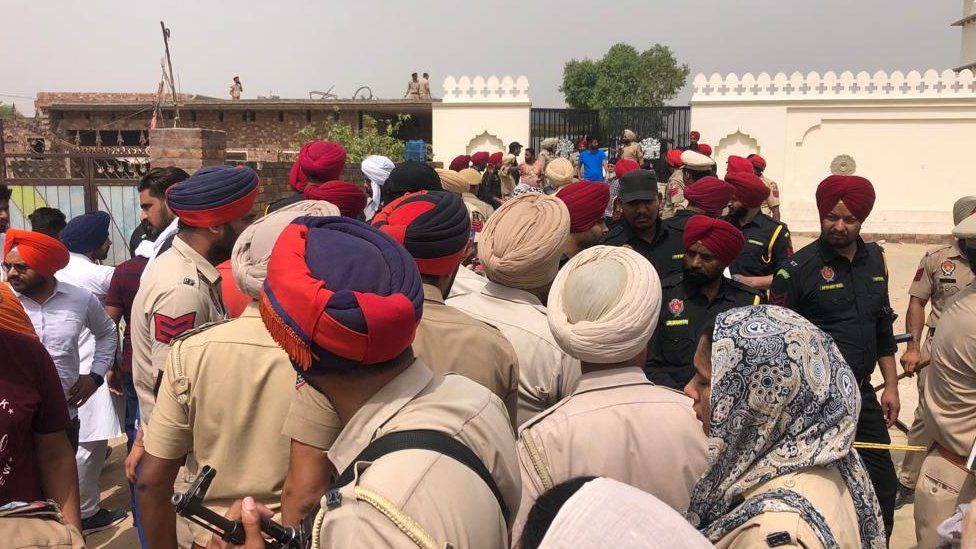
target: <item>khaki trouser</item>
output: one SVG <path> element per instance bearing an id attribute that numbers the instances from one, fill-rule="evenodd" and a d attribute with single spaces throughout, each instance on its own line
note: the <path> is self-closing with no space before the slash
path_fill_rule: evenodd
<path id="1" fill-rule="evenodd" d="M 925 367 L 916 375 L 918 394 L 918 405 L 915 410 L 913 422 L 907 435 L 907 444 L 919 446 L 931 447 L 934 441 L 926 429 L 922 413 L 925 383 L 929 367 Z M 925 452 L 907 452 L 901 465 L 899 476 L 899 483 L 909 489 L 915 489 L 921 468 L 925 457 Z M 933 333 L 930 329 L 928 336 L 922 346 L 920 356 L 922 363 L 930 358 L 931 345 Z"/>
<path id="2" fill-rule="evenodd" d="M 66 525 L 52 519 L 37 518 L 3 517 L 0 521 L 0 537 L 3 541 L 2 546 L 10 549 L 43 548 L 74 549 L 81 549 L 85 548 L 85 542 L 80 532 L 72 526 Z"/>
<path id="3" fill-rule="evenodd" d="M 933 448 L 924 459 L 916 489 L 914 513 L 918 548 L 935 548 L 942 542 L 936 530 L 940 524 L 954 514 L 959 504 L 968 503 L 976 496 L 976 477 L 971 473 L 955 465 L 941 456 L 937 450 Z"/>

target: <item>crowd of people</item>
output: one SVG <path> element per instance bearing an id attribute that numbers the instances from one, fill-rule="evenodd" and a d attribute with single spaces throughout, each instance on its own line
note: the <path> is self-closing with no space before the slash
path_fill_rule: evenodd
<path id="1" fill-rule="evenodd" d="M 52 207 L 30 214 L 31 230 L 9 228 L 10 189 L 0 187 L 0 228 L 3 256 L 0 290 L 0 428 L 0 533 L 15 546 L 82 547 L 85 535 L 118 524 L 127 514 L 100 507 L 98 481 L 111 441 L 125 431 L 133 517 L 143 547 L 231 547 L 199 522 L 177 514 L 171 502 L 208 466 L 217 471 L 203 500 L 209 509 L 241 524 L 247 548 L 265 547 L 267 518 L 295 528 L 314 547 L 871 547 L 887 547 L 897 506 L 913 499 L 920 548 L 976 535 L 976 518 L 956 511 L 976 496 L 976 480 L 966 464 L 976 433 L 973 411 L 976 400 L 976 291 L 970 266 L 976 255 L 976 195 L 954 204 L 954 242 L 926 253 L 913 280 L 906 324 L 911 339 L 901 361 L 905 374 L 919 376 L 920 404 L 908 443 L 919 447 L 895 474 L 888 432 L 900 412 L 894 320 L 883 248 L 859 236 L 875 202 L 875 186 L 862 176 L 828 175 L 816 189 L 820 237 L 794 253 L 788 225 L 780 219 L 778 186 L 764 176 L 765 158 L 731 156 L 721 179 L 710 149 L 694 131 L 689 148 L 666 152 L 668 174 L 644 168 L 638 137 L 628 130 L 612 166 L 594 138 L 573 159 L 557 156 L 551 139 L 537 152 L 514 141 L 507 150 L 458 156 L 445 168 L 369 155 L 361 164 L 364 185 L 341 181 L 347 151 L 337 143 L 318 141 L 303 146 L 288 178 L 295 193 L 258 210 L 259 177 L 250 167 L 154 168 L 139 183 L 142 229 L 129 241 L 131 260 L 108 267 L 110 215 L 96 211 L 69 219 Z M 885 380 L 879 397 L 870 379 L 877 367 Z M 120 414 L 113 408 L 113 392 L 125 403 Z"/>

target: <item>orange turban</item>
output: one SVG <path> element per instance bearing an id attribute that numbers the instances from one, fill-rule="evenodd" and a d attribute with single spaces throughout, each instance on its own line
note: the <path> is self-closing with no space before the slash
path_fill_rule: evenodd
<path id="1" fill-rule="evenodd" d="M 28 266 L 42 276 L 47 277 L 52 276 L 67 265 L 69 258 L 69 253 L 66 247 L 59 241 L 49 236 L 37 232 L 15 229 L 11 229 L 6 232 L 6 239 L 4 247 L 4 259 L 9 254 L 10 250 L 16 247 L 24 261 Z"/>
<path id="2" fill-rule="evenodd" d="M 37 337 L 30 319 L 26 314 L 18 299 L 7 283 L 0 282 L 0 328 L 8 330 L 32 337 Z"/>

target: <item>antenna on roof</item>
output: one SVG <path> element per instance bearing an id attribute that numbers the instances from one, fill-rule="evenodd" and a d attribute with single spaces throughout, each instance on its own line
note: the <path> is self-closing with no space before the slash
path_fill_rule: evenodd
<path id="1" fill-rule="evenodd" d="M 172 93 L 174 110 L 174 128 L 179 126 L 180 115 L 177 90 L 174 82 L 173 71 L 169 47 L 170 30 L 165 25 L 163 21 L 160 21 L 164 42 L 166 66 L 163 71 L 164 79 L 168 85 Z"/>

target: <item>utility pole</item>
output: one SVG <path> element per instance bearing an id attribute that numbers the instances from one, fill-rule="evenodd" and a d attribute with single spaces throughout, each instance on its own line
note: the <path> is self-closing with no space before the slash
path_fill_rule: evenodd
<path id="1" fill-rule="evenodd" d="M 170 36 L 170 31 L 165 25 L 163 21 L 160 21 L 164 41 L 165 53 L 165 57 L 168 69 L 168 73 L 164 70 L 164 76 L 168 83 L 172 93 L 174 108 L 174 127 L 178 127 L 180 119 L 179 102 L 176 88 L 173 77 L 173 72 L 168 40 Z"/>

